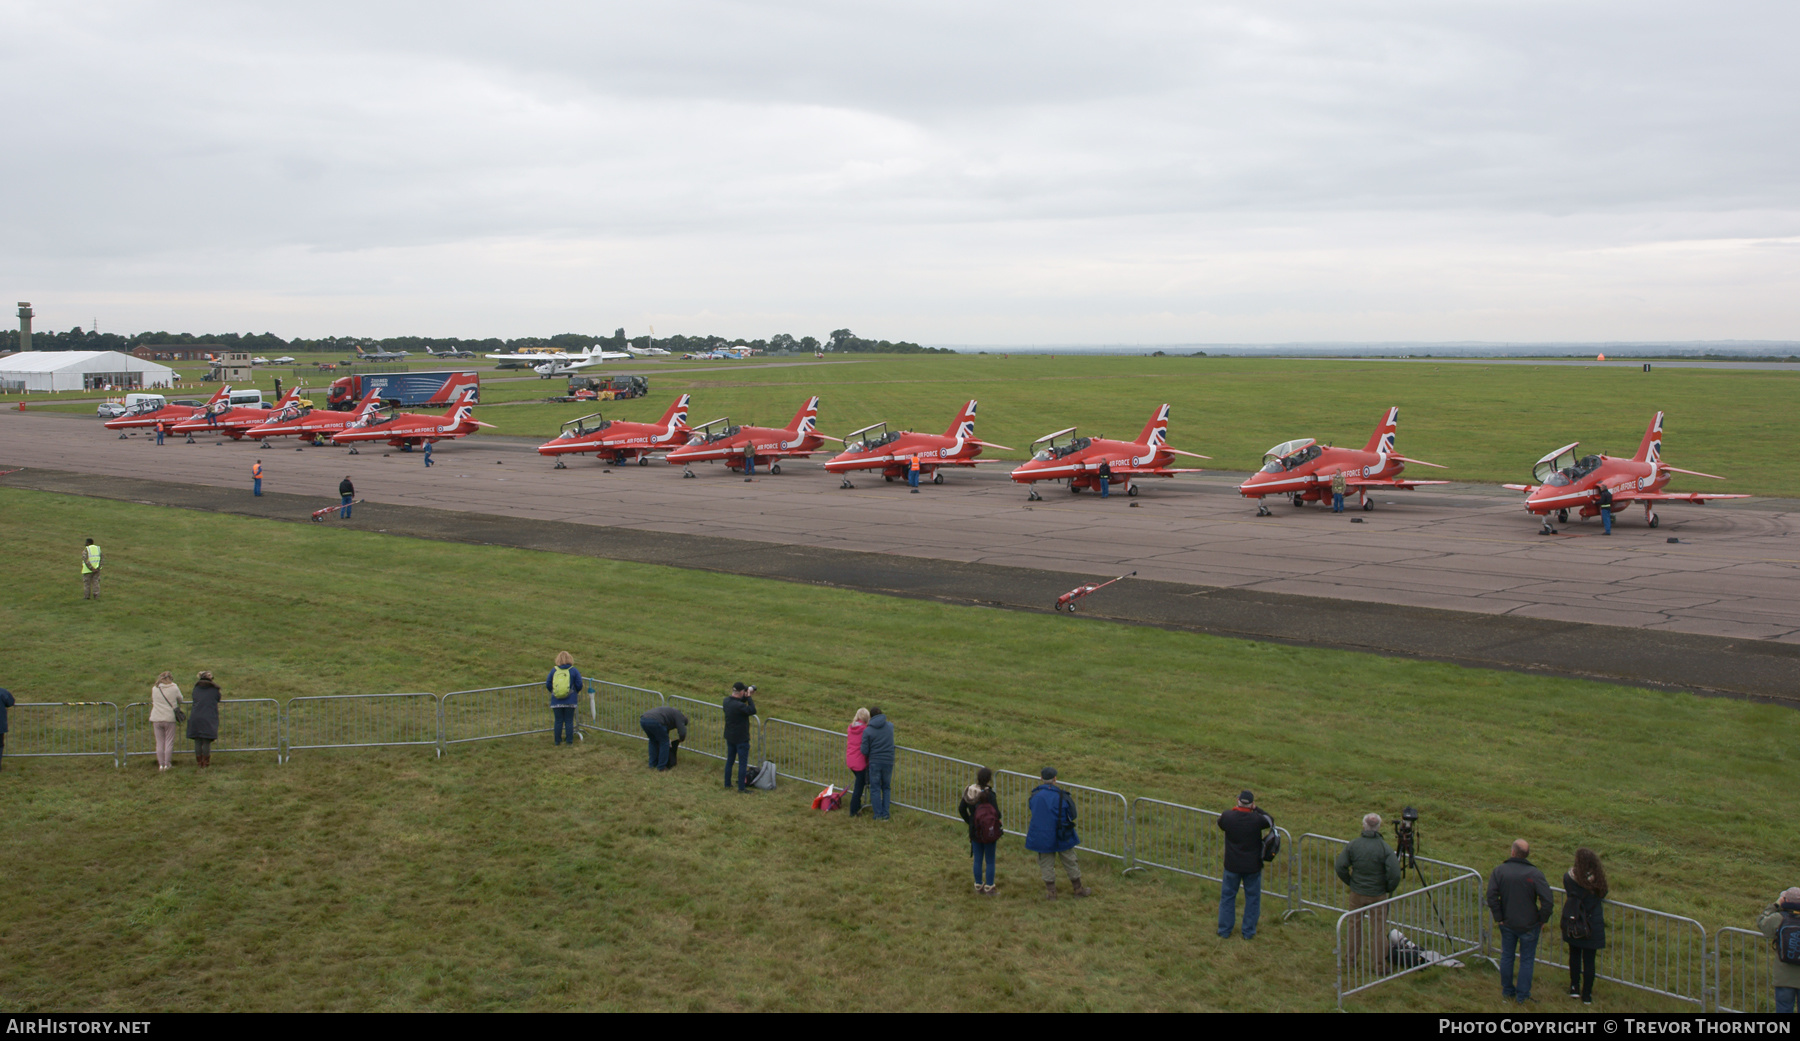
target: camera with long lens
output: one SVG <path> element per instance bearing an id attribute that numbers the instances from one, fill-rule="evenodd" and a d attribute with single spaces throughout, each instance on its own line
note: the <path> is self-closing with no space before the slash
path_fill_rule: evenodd
<path id="1" fill-rule="evenodd" d="M 1395 843 L 1395 850 L 1403 869 L 1413 865 L 1417 854 L 1417 843 L 1416 826 L 1420 815 L 1414 806 L 1405 806 L 1400 820 L 1394 821 Z"/>

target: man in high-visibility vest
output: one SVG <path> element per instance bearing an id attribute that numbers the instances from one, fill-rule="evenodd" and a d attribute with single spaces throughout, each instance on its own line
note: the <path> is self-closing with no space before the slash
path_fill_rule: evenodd
<path id="1" fill-rule="evenodd" d="M 917 494 L 921 471 L 921 463 L 919 455 L 915 453 L 910 457 L 908 475 L 908 480 L 912 493 Z"/>
<path id="2" fill-rule="evenodd" d="M 254 462 L 252 467 L 253 489 L 254 496 L 262 496 L 262 481 L 263 469 L 262 464 L 259 460 Z"/>
<path id="3" fill-rule="evenodd" d="M 101 548 L 95 544 L 94 539 L 88 537 L 81 556 L 81 568 L 84 590 L 84 599 L 98 599 L 102 556 Z"/>

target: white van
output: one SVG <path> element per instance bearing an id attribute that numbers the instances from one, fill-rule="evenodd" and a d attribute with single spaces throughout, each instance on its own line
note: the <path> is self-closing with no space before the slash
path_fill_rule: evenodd
<path id="1" fill-rule="evenodd" d="M 233 390 L 229 395 L 229 405 L 234 408 L 241 407 L 253 407 L 270 408 L 271 404 L 265 401 L 262 391 L 255 389 Z"/>

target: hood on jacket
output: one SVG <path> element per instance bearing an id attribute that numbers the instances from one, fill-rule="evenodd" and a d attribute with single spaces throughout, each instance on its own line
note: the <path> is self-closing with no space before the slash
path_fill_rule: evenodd
<path id="1" fill-rule="evenodd" d="M 984 789 L 978 784 L 971 783 L 965 790 L 963 794 L 963 800 L 968 803 L 973 804 L 979 799 Z"/>

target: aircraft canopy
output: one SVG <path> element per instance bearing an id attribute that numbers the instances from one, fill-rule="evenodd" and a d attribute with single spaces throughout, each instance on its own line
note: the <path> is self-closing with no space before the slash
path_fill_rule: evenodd
<path id="1" fill-rule="evenodd" d="M 1322 454 L 1322 449 L 1317 446 L 1315 439 L 1307 438 L 1288 441 L 1275 446 L 1265 453 L 1262 473 L 1278 473 L 1286 471 L 1318 457 Z"/>

